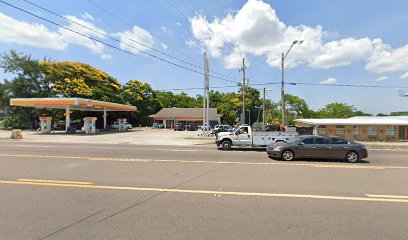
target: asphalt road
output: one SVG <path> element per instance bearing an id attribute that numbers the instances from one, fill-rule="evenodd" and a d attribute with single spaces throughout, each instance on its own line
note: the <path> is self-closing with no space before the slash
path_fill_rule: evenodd
<path id="1" fill-rule="evenodd" d="M 248 239 L 406 239 L 408 235 L 408 151 L 388 150 L 369 150 L 369 157 L 361 163 L 351 164 L 340 161 L 306 160 L 287 162 L 271 160 L 261 150 L 250 150 L 220 151 L 209 145 L 188 147 L 166 146 L 29 143 L 0 141 L 0 239 L 14 240 L 33 239 Z"/>

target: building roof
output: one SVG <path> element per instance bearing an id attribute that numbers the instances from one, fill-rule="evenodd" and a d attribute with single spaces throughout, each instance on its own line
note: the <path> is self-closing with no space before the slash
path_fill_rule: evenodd
<path id="1" fill-rule="evenodd" d="M 10 105 L 13 106 L 31 107 L 40 108 L 49 108 L 66 109 L 69 105 L 70 110 L 93 111 L 136 111 L 137 109 L 136 107 L 127 105 L 101 101 L 88 99 L 78 98 L 10 98 Z"/>
<path id="2" fill-rule="evenodd" d="M 203 116 L 203 108 L 164 108 L 159 111 L 159 112 L 155 114 L 150 116 L 151 117 L 158 118 L 180 118 L 184 117 L 195 118 L 202 118 Z M 220 116 L 217 112 L 217 108 L 209 108 L 209 117 L 213 118 L 217 117 L 221 117 Z"/>
<path id="3" fill-rule="evenodd" d="M 359 117 L 333 119 L 335 118 L 319 119 L 297 119 L 293 121 L 300 124 L 317 125 L 408 125 L 408 116 L 388 116 L 380 117 L 370 116 L 366 116 L 362 117 L 358 116 Z"/>

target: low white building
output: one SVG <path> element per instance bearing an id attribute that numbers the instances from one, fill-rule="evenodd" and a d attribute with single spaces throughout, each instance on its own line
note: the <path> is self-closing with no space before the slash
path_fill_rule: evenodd
<path id="1" fill-rule="evenodd" d="M 358 117 L 346 118 L 340 118 L 336 119 L 332 118 L 328 119 L 295 119 L 296 127 L 306 127 L 313 128 L 313 134 L 318 135 L 329 136 L 333 135 L 343 137 L 350 140 L 362 140 L 387 141 L 408 140 L 408 116 L 383 116 L 379 117 L 371 116 L 356 116 Z"/>
<path id="2" fill-rule="evenodd" d="M 180 123 L 193 123 L 199 125 L 203 125 L 203 108 L 164 108 L 154 115 L 148 116 L 153 118 L 155 122 L 164 124 L 166 128 L 173 128 L 175 124 Z M 221 115 L 218 114 L 216 108 L 209 108 L 209 122 L 212 127 L 220 123 L 220 119 Z"/>

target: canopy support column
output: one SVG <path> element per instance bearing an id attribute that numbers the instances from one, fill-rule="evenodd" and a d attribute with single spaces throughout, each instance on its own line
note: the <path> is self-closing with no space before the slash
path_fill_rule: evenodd
<path id="1" fill-rule="evenodd" d="M 106 122 L 107 124 L 107 112 L 105 107 L 104 109 L 103 115 L 104 123 L 104 128 L 106 131 L 107 126 Z"/>
<path id="2" fill-rule="evenodd" d="M 67 106 L 66 109 L 66 114 L 65 112 L 66 120 L 66 130 L 67 132 L 70 126 L 70 106 Z"/>
<path id="3" fill-rule="evenodd" d="M 320 126 L 318 125 L 313 125 L 313 135 L 317 135 L 316 136 L 318 135 L 317 128 Z"/>

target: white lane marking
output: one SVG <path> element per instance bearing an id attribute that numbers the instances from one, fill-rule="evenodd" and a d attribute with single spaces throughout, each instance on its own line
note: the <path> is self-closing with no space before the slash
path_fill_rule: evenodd
<path id="1" fill-rule="evenodd" d="M 21 147 L 25 147 L 40 148 L 48 148 L 52 146 L 42 145 L 33 145 L 21 144 L 17 144 L 15 145 L 11 145 L 14 146 Z M 6 146 L 4 145 L 0 145 L 1 146 Z M 8 146 L 10 146 L 9 144 Z"/>
<path id="2" fill-rule="evenodd" d="M 229 195 L 232 196 L 250 196 L 261 197 L 284 198 L 296 198 L 309 199 L 332 200 L 359 201 L 378 202 L 408 203 L 408 199 L 371 198 L 367 197 L 334 196 L 326 195 L 298 194 L 265 193 L 259 192 L 246 192 L 224 191 L 201 190 L 189 189 L 179 189 L 157 188 L 136 187 L 116 186 L 93 185 L 77 184 L 64 184 L 48 182 L 28 182 L 14 181 L 0 180 L 0 184 L 30 185 L 44 186 L 65 187 L 97 189 L 121 190 L 140 191 L 162 192 L 175 193 L 205 194 L 209 194 L 215 196 Z"/>
<path id="3" fill-rule="evenodd" d="M 94 157 L 72 156 L 55 156 L 39 155 L 17 154 L 0 154 L 0 156 L 12 157 L 31 158 L 45 158 L 68 159 L 74 159 L 92 161 L 134 162 L 148 163 L 153 162 L 185 163 L 193 163 L 216 164 L 223 164 L 246 165 L 267 165 L 290 166 L 300 166 L 320 168 L 333 168 L 356 169 L 384 170 L 394 169 L 403 170 L 408 170 L 408 167 L 392 166 L 382 166 L 349 164 L 322 164 L 294 163 L 267 162 L 251 162 L 217 161 L 195 160 L 178 160 L 156 159 L 142 159 L 120 158 L 106 158 Z"/>
<path id="4" fill-rule="evenodd" d="M 386 195 L 370 194 L 366 194 L 367 197 L 380 198 L 385 198 L 400 199 L 408 199 L 408 196 L 398 195 Z"/>

